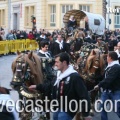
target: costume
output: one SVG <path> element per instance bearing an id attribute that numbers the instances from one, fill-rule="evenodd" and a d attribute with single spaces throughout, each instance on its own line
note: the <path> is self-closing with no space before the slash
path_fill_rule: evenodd
<path id="1" fill-rule="evenodd" d="M 76 28 L 77 24 L 76 20 L 74 19 L 75 20 L 69 19 L 68 24 L 69 31 L 70 30 L 74 30 Z"/>
<path id="2" fill-rule="evenodd" d="M 101 104 L 101 106 L 103 109 L 101 113 L 101 120 L 108 120 L 107 113 L 104 109 L 104 105 L 105 101 L 109 99 L 110 100 L 113 102 L 114 105 L 116 103 L 114 102 L 120 99 L 120 66 L 118 61 L 114 61 L 109 64 L 108 65 L 105 71 L 105 77 L 98 85 L 101 89 L 101 87 L 103 88 L 103 92 L 101 96 L 101 101 L 102 99 L 103 104 Z M 118 102 L 116 108 L 114 108 L 118 110 L 117 111 L 116 113 L 120 119 L 120 102 Z"/>
<path id="3" fill-rule="evenodd" d="M 43 77 L 44 81 L 52 80 L 52 79 L 55 75 L 55 73 L 53 72 L 55 72 L 53 68 L 52 67 L 54 64 L 54 58 L 53 60 L 52 56 L 50 52 L 44 52 L 41 50 L 39 50 L 38 55 L 40 57 L 42 64 L 42 70 L 44 75 L 44 79 Z"/>
<path id="4" fill-rule="evenodd" d="M 51 58 L 52 56 L 50 52 L 44 52 L 41 50 L 39 50 L 38 55 L 38 56 L 42 57 Z"/>
<path id="5" fill-rule="evenodd" d="M 47 90 L 51 90 L 51 99 L 53 100 L 57 100 L 59 104 L 58 109 L 59 107 L 59 111 L 61 111 L 66 112 L 68 116 L 72 118 L 70 119 L 72 120 L 72 119 L 75 115 L 77 111 L 73 112 L 71 112 L 69 108 L 69 104 L 71 100 L 76 100 L 78 104 L 78 106 L 75 106 L 74 101 L 71 105 L 71 109 L 74 110 L 75 110 L 76 107 L 82 107 L 82 110 L 83 116 L 88 116 L 88 115 L 90 108 L 90 101 L 87 90 L 86 88 L 83 80 L 79 75 L 73 68 L 70 64 L 68 68 L 69 69 L 67 69 L 62 73 L 59 71 L 58 70 L 57 76 L 58 77 L 51 82 L 45 84 L 41 84 L 37 85 L 36 89 L 41 91 L 44 92 Z M 85 104 L 82 104 L 82 106 L 79 106 L 79 100 L 84 100 L 82 99 L 87 100 L 87 102 L 88 108 L 86 113 L 85 111 Z M 53 114 L 57 114 L 56 112 Z M 53 108 L 56 109 L 56 107 Z M 66 99 L 67 96 L 67 101 Z M 62 99 L 63 97 L 63 101 Z M 62 103 L 61 102 L 62 100 Z M 62 108 L 61 106 L 62 105 Z"/>
<path id="6" fill-rule="evenodd" d="M 99 44 L 97 41 L 96 45 L 101 51 L 102 53 L 107 54 L 108 52 L 108 48 L 107 44 L 103 41 L 102 40 Z"/>
<path id="7" fill-rule="evenodd" d="M 50 51 L 51 51 L 53 56 L 54 56 L 62 52 L 66 52 L 69 53 L 70 52 L 69 45 L 62 40 L 60 43 L 57 39 L 56 41 L 51 44 Z"/>

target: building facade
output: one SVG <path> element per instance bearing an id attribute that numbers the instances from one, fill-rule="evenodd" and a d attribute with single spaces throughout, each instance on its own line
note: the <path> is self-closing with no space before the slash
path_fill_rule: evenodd
<path id="1" fill-rule="evenodd" d="M 45 29 L 52 30 L 64 27 L 63 21 L 63 17 L 66 12 L 72 9 L 82 10 L 86 11 L 103 15 L 105 18 L 108 18 L 107 14 L 106 17 L 105 15 L 106 11 L 105 10 L 105 0 L 73 0 L 75 1 L 71 0 L 0 0 L 0 26 L 1 26 L 7 29 L 26 30 L 30 30 L 32 29 L 32 25 L 31 18 L 32 15 L 36 17 L 36 25 L 37 29 L 43 28 Z M 117 23 L 114 21 L 113 20 L 115 15 L 110 15 L 110 16 L 112 20 L 112 24 L 110 25 L 110 29 L 114 29 L 116 27 Z M 112 7 L 114 7 L 118 6 L 118 3 L 114 1 L 119 1 L 120 4 L 120 1 L 118 0 L 110 0 L 114 2 L 111 3 Z M 118 19 L 118 18 L 119 17 L 115 18 Z M 120 22 L 120 17 L 119 20 Z"/>
<path id="2" fill-rule="evenodd" d="M 111 29 L 120 29 L 120 0 L 106 0 L 107 2 L 106 9 L 107 7 L 106 18 L 106 28 Z"/>

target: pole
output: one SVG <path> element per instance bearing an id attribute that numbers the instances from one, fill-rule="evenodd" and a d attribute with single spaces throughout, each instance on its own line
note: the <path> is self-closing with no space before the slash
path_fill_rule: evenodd
<path id="1" fill-rule="evenodd" d="M 12 29 L 11 28 L 11 25 L 10 27 L 11 23 L 11 0 L 8 0 L 8 30 Z"/>
<path id="2" fill-rule="evenodd" d="M 110 26 L 109 22 L 110 16 L 110 11 L 108 14 L 108 31 Z M 110 6 L 110 0 L 108 0 L 108 9 Z"/>

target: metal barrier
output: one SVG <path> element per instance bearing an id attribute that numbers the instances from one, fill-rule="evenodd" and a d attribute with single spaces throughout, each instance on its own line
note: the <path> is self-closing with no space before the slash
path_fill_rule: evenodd
<path id="1" fill-rule="evenodd" d="M 21 52 L 23 51 L 30 50 L 36 50 L 38 47 L 38 45 L 36 41 L 35 40 L 31 40 L 27 39 L 25 40 L 14 40 L 0 41 L 0 54 L 8 54 L 10 52 L 17 52 L 17 50 Z"/>

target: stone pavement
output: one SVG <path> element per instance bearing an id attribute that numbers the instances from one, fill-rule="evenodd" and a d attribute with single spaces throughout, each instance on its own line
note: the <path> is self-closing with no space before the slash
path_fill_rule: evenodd
<path id="1" fill-rule="evenodd" d="M 13 61 L 16 57 L 16 55 L 6 55 L 8 56 L 4 56 L 0 57 L 0 85 L 8 88 L 12 88 L 10 86 L 10 82 L 12 79 L 12 74 L 11 65 Z M 110 112 L 112 113 L 108 113 L 108 115 L 109 119 L 107 120 L 120 120 L 114 112 Z M 18 93 L 16 91 L 12 91 L 11 94 L 11 96 L 14 101 L 18 100 Z M 95 113 L 95 117 L 94 115 L 93 120 L 101 120 L 100 117 L 100 113 Z"/>

